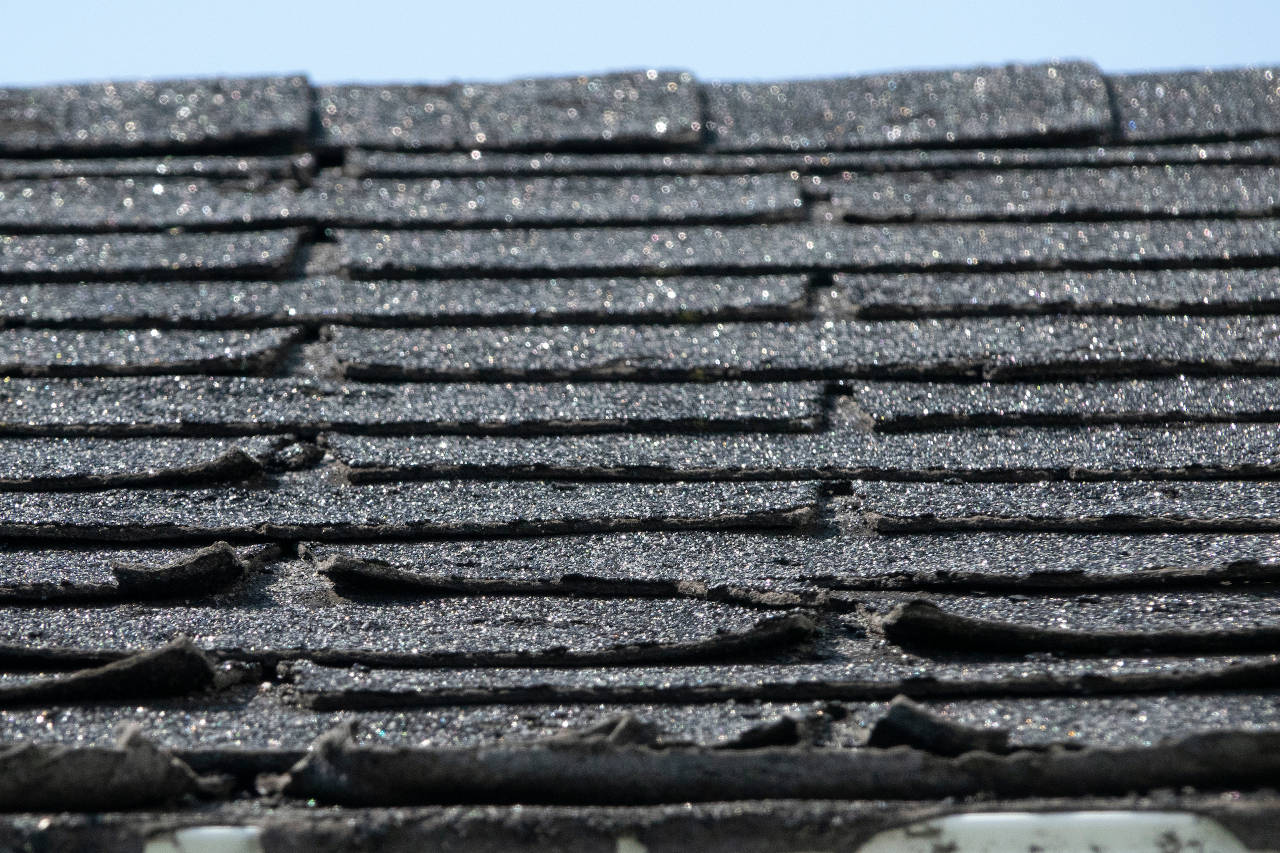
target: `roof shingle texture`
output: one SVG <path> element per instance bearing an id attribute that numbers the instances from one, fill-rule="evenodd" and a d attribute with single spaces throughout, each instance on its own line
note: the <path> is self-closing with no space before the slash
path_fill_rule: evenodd
<path id="1" fill-rule="evenodd" d="M 1280 79 L 1272 68 L 1111 76 L 1081 61 L 809 81 L 705 82 L 679 71 L 638 71 L 485 84 L 312 86 L 304 77 L 108 83 L 0 91 L 0 777 L 0 848 L 129 846 L 176 822 L 259 826 L 264 849 L 376 849 L 389 839 L 417 848 L 542 849 L 599 837 L 607 848 L 814 849 L 848 846 L 914 814 L 1058 805 L 1197 809 L 1255 840 L 1277 824 L 1280 659 Z M 1225 809 L 1224 788 L 1253 810 Z"/>

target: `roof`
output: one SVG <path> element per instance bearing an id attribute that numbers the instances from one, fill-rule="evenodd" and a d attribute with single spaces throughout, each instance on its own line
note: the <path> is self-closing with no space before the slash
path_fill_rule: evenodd
<path id="1" fill-rule="evenodd" d="M 134 847 L 182 826 L 251 825 L 263 849 L 534 849 L 852 849 L 880 830 L 957 812 L 1091 808 L 1195 811 L 1257 847 L 1280 834 L 1280 606 L 1280 82 L 1274 69 L 1110 75 L 1083 61 L 811 81 L 719 83 L 659 70 L 493 84 L 313 86 L 304 77 L 88 84 L 0 92 L 0 846 Z"/>

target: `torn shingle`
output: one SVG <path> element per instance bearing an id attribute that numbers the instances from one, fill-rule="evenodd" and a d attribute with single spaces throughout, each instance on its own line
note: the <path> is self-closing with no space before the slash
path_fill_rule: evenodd
<path id="1" fill-rule="evenodd" d="M 0 493 L 0 531 L 3 535 L 85 541 L 193 538 L 323 538 L 540 534 L 578 531 L 646 529 L 804 529 L 814 522 L 819 496 L 812 484 L 732 484 L 728 483 L 606 484 L 511 483 L 462 481 L 354 486 L 335 485 L 313 472 L 281 475 L 279 483 L 271 487 L 174 490 L 113 490 L 90 493 Z"/>
<path id="2" fill-rule="evenodd" d="M 249 567 L 276 556 L 279 548 L 269 545 L 247 546 L 235 550 L 223 542 L 200 549 L 178 548 L 159 549 L 81 550 L 8 548 L 0 554 L 0 600 L 7 603 L 106 598 L 126 595 L 133 598 L 186 597 L 203 593 L 235 580 Z"/>
<path id="3" fill-rule="evenodd" d="M 280 277 L 287 272 L 296 254 L 301 233 L 294 228 L 267 232 L 245 232 L 233 234 L 115 234 L 84 236 L 56 235 L 0 236 L 0 273 L 6 282 L 31 281 L 63 281 L 136 279 Z"/>
<path id="4" fill-rule="evenodd" d="M 300 337 L 302 331 L 294 326 L 247 331 L 225 332 L 178 330 L 77 331 L 22 329 L 0 330 L 0 375 L 32 377 L 196 373 L 231 373 L 263 371 L 279 360 L 285 349 Z"/>
<path id="5" fill-rule="evenodd" d="M 1185 422 L 1239 422 L 1280 420 L 1280 380 L 1274 378 L 1233 376 L 1210 379 L 1182 376 L 1170 379 L 1041 383 L 973 383 L 851 382 L 844 385 L 849 405 L 848 417 L 883 431 L 1024 424 L 1168 423 Z"/>
<path id="6" fill-rule="evenodd" d="M 391 180 L 371 179 L 322 182 L 309 193 L 308 208 L 325 221 L 341 227 L 454 227 L 528 225 L 538 226 L 647 223 L 764 222 L 802 219 L 804 207 L 796 180 L 780 175 L 698 176 L 671 175 L 660 177 L 598 177 L 582 176 L 515 179 L 505 178 L 437 178 L 433 180 Z"/>
<path id="7" fill-rule="evenodd" d="M 1280 74 L 1274 68 L 1242 68 L 1236 69 L 1108 75 L 1107 80 L 1115 107 L 1116 131 L 1122 139 L 1142 142 L 1193 139 L 1206 140 L 1271 136 L 1280 133 Z"/>
<path id="8" fill-rule="evenodd" d="M 357 747 L 347 723 L 321 738 L 279 784 L 281 794 L 341 806 L 465 803 L 627 804 L 770 799 L 783 778 L 789 791 L 804 799 L 934 800 L 994 793 L 1003 796 L 1079 797 L 1149 791 L 1173 787 L 1216 789 L 1240 784 L 1265 785 L 1280 769 L 1275 753 L 1280 732 L 1226 732 L 1187 736 L 1160 745 L 1111 750 L 1101 748 L 1001 755 L 973 751 L 957 758 L 938 757 L 915 749 L 801 750 L 779 747 L 754 750 L 653 749 L 633 746 L 507 747 L 456 749 Z"/>
<path id="9" fill-rule="evenodd" d="M 11 381 L 0 386 L 0 432 L 122 435 L 206 432 L 243 433 L 292 430 L 344 429 L 414 433 L 591 432 L 662 429 L 687 431 L 766 430 L 788 431 L 816 429 L 824 415 L 824 388 L 818 383 L 704 383 L 695 385 L 638 383 L 522 384 L 515 385 L 463 384 L 434 385 L 343 383 L 284 378 L 234 377 L 105 377 L 101 378 Z"/>
<path id="10" fill-rule="evenodd" d="M 823 378 L 1013 378 L 1024 377 L 1254 373 L 1272 372 L 1280 362 L 1280 319 L 1268 315 L 1232 317 L 1047 317 L 999 319 L 929 319 L 916 322 L 825 321 L 805 323 L 710 324 L 670 326 L 449 327 L 425 330 L 333 328 L 330 336 L 336 357 L 350 378 L 443 379 L 600 379 Z"/>
<path id="11" fill-rule="evenodd" d="M 834 315 L 886 319 L 951 316 L 1023 314 L 1216 314 L 1266 312 L 1280 308 L 1280 272 L 1273 268 L 1128 271 L 1110 270 L 1064 272 L 896 274 L 836 274 L 829 290 L 823 290 L 823 309 Z"/>
<path id="12" fill-rule="evenodd" d="M 774 319 L 801 315 L 807 308 L 808 284 L 803 276 L 762 276 L 754 277 L 709 277 L 440 281 L 350 281 L 336 277 L 277 282 L 125 282 L 105 283 L 0 285 L 0 323 L 8 325 L 90 324 L 115 326 L 207 324 L 229 326 L 314 322 L 435 324 L 589 320 L 679 322 L 703 319 Z"/>
<path id="13" fill-rule="evenodd" d="M 175 227 L 196 230 L 250 229 L 306 223 L 310 218 L 301 198 L 290 188 L 279 186 L 257 190 L 236 182 L 221 182 L 192 178 L 179 181 L 154 178 L 83 178 L 0 183 L 0 229 L 7 232 L 68 233 L 159 231 Z"/>
<path id="14" fill-rule="evenodd" d="M 0 750 L 0 800 L 6 811 L 37 811 L 68 809 L 88 812 L 172 806 L 185 796 L 200 792 L 205 786 L 187 765 L 148 741 L 135 729 L 129 729 L 111 746 L 81 747 L 62 744 L 42 744 L 20 743 Z"/>
<path id="15" fill-rule="evenodd" d="M 524 702 L 687 702 L 773 699 L 789 701 L 885 701 L 903 693 L 914 698 L 1008 697 L 1047 694 L 1065 696 L 1154 693 L 1163 696 L 1177 691 L 1268 687 L 1280 663 L 1275 655 L 1228 655 L 1079 658 L 1042 656 L 976 660 L 920 657 L 883 642 L 849 640 L 832 660 L 778 664 L 755 663 L 646 667 L 387 669 L 341 669 L 299 662 L 292 667 L 296 689 L 312 707 L 327 709 L 379 708 Z"/>
<path id="16" fill-rule="evenodd" d="M 8 742 L 50 742 L 65 738 L 81 744 L 109 744 L 120 728 L 131 723 L 142 727 L 153 740 L 192 764 L 236 756 L 272 763 L 275 772 L 285 772 L 315 739 L 351 713 L 317 711 L 300 706 L 276 686 L 246 690 L 233 688 L 195 698 L 162 698 L 123 703 L 86 703 L 48 707 L 0 709 L 0 735 Z M 500 742 L 533 743 L 627 715 L 655 726 L 663 743 L 722 746 L 773 722 L 828 724 L 825 703 L 743 702 L 684 705 L 658 704 L 618 705 L 493 705 L 441 707 L 360 712 L 359 743 L 374 744 L 478 746 Z M 1253 702 L 1216 693 L 1232 713 L 1232 721 L 1243 717 L 1247 707 L 1258 711 L 1267 694 L 1248 696 Z M 1133 722 L 1115 734 L 1114 743 L 1135 737 Z M 1161 731 L 1166 718 L 1153 719 L 1149 730 Z"/>
<path id="17" fill-rule="evenodd" d="M 1049 65 L 1015 65 L 947 71 L 919 71 L 839 80 L 765 83 L 712 83 L 707 85 L 707 126 L 716 149 L 732 151 L 808 150 L 960 145 L 1038 141 L 1053 143 L 1099 140 L 1110 131 L 1112 121 L 1106 86 L 1097 68 L 1086 63 L 1066 62 Z"/>
<path id="18" fill-rule="evenodd" d="M 304 77 L 150 81 L 84 84 L 0 90 L 0 151 L 16 153 L 47 153 L 105 154 L 169 150 L 213 149 L 226 150 L 240 146 L 298 142 L 306 136 L 310 119 L 310 89 Z"/>
<path id="19" fill-rule="evenodd" d="M 218 674 L 213 659 L 202 652 L 186 637 L 180 637 L 160 647 L 143 651 L 99 667 L 31 680 L 21 684 L 9 685 L 0 684 L 0 706 L 7 707 L 80 701 L 99 701 L 119 698 L 134 699 L 181 695 L 207 690 L 215 686 Z"/>
<path id="20" fill-rule="evenodd" d="M 382 589 L 400 588 L 403 592 L 561 594 L 595 592 L 733 597 L 742 590 L 758 600 L 776 593 L 778 601 L 819 589 L 1062 590 L 1201 588 L 1220 583 L 1264 583 L 1280 579 L 1280 537 L 1265 535 L 1163 534 L 1141 535 L 983 532 L 873 537 L 853 532 L 814 538 L 783 534 L 680 531 L 574 535 L 522 540 L 499 539 L 461 542 L 308 543 L 304 554 L 353 591 L 384 581 Z"/>
<path id="21" fill-rule="evenodd" d="M 304 656 L 327 662 L 414 666 L 466 665 L 600 665 L 654 662 L 691 662 L 743 658 L 774 653 L 803 643 L 814 633 L 813 621 L 801 614 L 762 615 L 758 610 L 724 603 L 650 599 L 498 598 L 440 599 L 424 603 L 400 602 L 384 605 L 343 602 L 318 607 L 285 603 L 247 607 L 224 605 L 217 607 L 107 605 L 69 605 L 54 609 L 9 608 L 1 611 L 0 649 L 33 657 L 93 654 L 125 655 L 167 643 L 177 636 L 191 636 L 200 648 L 240 657 L 276 659 Z"/>
<path id="22" fill-rule="evenodd" d="M 886 176 L 852 175 L 824 180 L 823 189 L 837 209 L 850 221 L 1012 221 L 1158 218 L 1274 215 L 1280 207 L 1280 174 L 1275 167 L 1201 166 L 1145 166 L 1102 169 L 1024 170 L 1009 169 L 960 172 L 901 173 Z"/>
<path id="23" fill-rule="evenodd" d="M 1049 652 L 1060 654 L 1179 653 L 1183 654 L 1261 651 L 1280 648 L 1280 627 L 1275 620 L 1276 602 L 1273 592 L 1246 593 L 1198 590 L 1190 593 L 1096 593 L 1088 595 L 1005 598 L 953 595 L 921 598 L 913 594 L 898 602 L 860 596 L 860 603 L 878 610 L 885 637 L 899 646 L 914 650 L 935 649 L 953 653 L 984 651 L 1002 654 Z"/>

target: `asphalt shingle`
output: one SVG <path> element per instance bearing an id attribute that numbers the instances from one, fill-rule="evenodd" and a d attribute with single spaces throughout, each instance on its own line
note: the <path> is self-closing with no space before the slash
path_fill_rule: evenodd
<path id="1" fill-rule="evenodd" d="M 239 183 L 192 178 L 180 181 L 152 178 L 84 178 L 0 183 L 0 229 L 8 232 L 77 233 L 135 231 L 158 231 L 174 228 L 197 230 L 249 229 L 297 224 L 309 218 L 298 196 L 288 187 L 277 186 L 258 191 Z"/>
<path id="2" fill-rule="evenodd" d="M 298 250 L 301 234 L 296 228 L 271 231 L 249 231 L 232 234 L 100 234 L 81 236 L 69 235 L 0 235 L 0 273 L 6 282 L 30 281 L 62 281 L 179 278 L 187 279 L 280 277 L 287 273 Z"/>
<path id="3" fill-rule="evenodd" d="M 1103 314 L 1216 314 L 1268 312 L 1280 305 L 1280 269 L 1265 267 L 1261 268 L 1186 269 L 1139 271 L 1106 270 L 1062 272 L 893 274 L 836 274 L 830 287 L 821 293 L 823 309 L 833 315 L 888 319 L 931 316 L 1098 313 Z"/>
<path id="4" fill-rule="evenodd" d="M 164 376 L 147 377 L 13 381 L 0 385 L 0 432 L 27 434 L 99 435 L 281 432 L 298 430 L 341 429 L 419 433 L 620 432 L 657 429 L 699 431 L 758 430 L 788 431 L 816 429 L 825 415 L 823 387 L 814 383 L 765 383 L 659 384 L 583 383 L 498 385 L 486 384 L 441 385 L 342 383 L 287 378 Z"/>
<path id="5" fill-rule="evenodd" d="M 224 332 L 183 330 L 62 331 L 18 328 L 0 331 L 0 375 L 33 377 L 197 373 L 252 373 L 267 370 L 283 356 L 285 349 L 299 338 L 301 330 L 294 326 L 247 331 Z"/>
<path id="6" fill-rule="evenodd" d="M 71 289 L 62 283 L 0 285 L 0 325 L 213 325 L 222 327 L 329 322 L 364 324 L 482 324 L 539 321 L 686 322 L 697 319 L 755 319 L 797 317 L 807 310 L 809 286 L 804 276 L 674 277 L 631 278 L 352 281 L 331 276 L 275 282 L 170 281 L 81 283 Z"/>
<path id="7" fill-rule="evenodd" d="M 1110 426 L 1059 429 L 1015 428 L 925 433 L 878 433 L 850 430 L 784 435 L 761 433 L 709 437 L 697 435 L 620 435 L 529 437 L 387 437 L 328 434 L 325 445 L 348 467 L 353 480 L 414 477 L 529 477 L 642 480 L 855 478 L 897 480 L 982 479 L 1013 480 L 1044 479 L 1203 479 L 1265 476 L 1280 472 L 1280 426 L 1269 424 L 1232 424 L 1165 428 Z"/>
<path id="8" fill-rule="evenodd" d="M 1113 94 L 1117 132 L 1122 139 L 1142 142 L 1193 139 L 1205 140 L 1273 136 L 1280 132 L 1280 72 L 1273 68 L 1245 68 L 1223 70 L 1145 73 L 1108 76 L 1107 82 Z"/>
<path id="9" fill-rule="evenodd" d="M 851 175 L 824 179 L 821 189 L 850 221 L 1000 221 L 1071 220 L 1275 215 L 1280 204 L 1280 172 L 1270 166 L 1159 166 L 1019 170 L 1009 169 L 962 172 L 897 173 L 885 176 Z"/>
<path id="10" fill-rule="evenodd" d="M 781 175 L 697 176 L 671 175 L 660 177 L 623 177 L 441 178 L 418 180 L 363 179 L 319 183 L 308 201 L 312 211 L 326 222 L 345 227 L 452 227 L 528 225 L 547 226 L 598 224 L 744 222 L 799 220 L 804 212 L 797 181 Z"/>
<path id="11" fill-rule="evenodd" d="M 326 538 L 542 534 L 573 531 L 650 529 L 803 529 L 813 524 L 820 499 L 816 488 L 809 484 L 731 484 L 727 483 L 617 484 L 512 483 L 463 481 L 343 486 L 311 471 L 282 475 L 275 485 L 181 490 L 156 489 L 50 493 L 0 493 L 0 532 L 7 536 L 60 540 L 117 541 L 232 538 Z"/>
<path id="12" fill-rule="evenodd" d="M 684 380 L 726 377 L 843 377 L 944 378 L 984 376 L 998 379 L 1068 377 L 1116 374 L 1271 373 L 1280 361 L 1280 319 L 1264 315 L 1231 317 L 1053 317 L 900 321 L 828 321 L 808 323 L 732 323 L 667 326 L 448 327 L 428 330 L 333 328 L 330 336 L 334 352 L 345 373 L 353 378 L 490 379 L 634 378 Z"/>
<path id="13" fill-rule="evenodd" d="M 842 227 L 797 225 L 666 228 L 603 228 L 595 229 L 404 231 L 338 230 L 344 268 L 358 278 L 499 275 L 503 276 L 757 272 L 979 270 L 1080 268 L 1156 268 L 1168 266 L 1255 265 L 1280 260 L 1280 219 L 1240 220 L 1132 221 L 1109 223 L 854 225 Z"/>
<path id="14" fill-rule="evenodd" d="M 299 142 L 306 137 L 310 119 L 310 87 L 303 77 L 260 78 L 93 83 L 20 89 L 0 89 L 0 151 L 16 153 L 49 153 L 104 154 L 201 149 L 232 149 L 238 146 Z"/>
<path id="15" fill-rule="evenodd" d="M 838 80 L 765 83 L 714 83 L 707 85 L 707 126 L 716 147 L 723 150 L 807 150 L 1016 143 L 1033 140 L 1098 141 L 1110 130 L 1112 118 L 1105 83 L 1094 65 L 1069 62 L 1042 65 L 987 67 L 953 71 L 913 72 Z"/>

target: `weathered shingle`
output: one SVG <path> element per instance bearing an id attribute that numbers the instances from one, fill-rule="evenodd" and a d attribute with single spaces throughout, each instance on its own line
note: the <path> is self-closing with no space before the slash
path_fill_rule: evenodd
<path id="1" fill-rule="evenodd" d="M 92 85 L 0 91 L 0 742 L 0 849 L 151 849 L 171 826 L 260 827 L 263 849 L 368 847 L 371 838 L 416 847 L 710 849 L 857 848 L 879 827 L 977 810 L 1140 806 L 1219 816 L 1252 849 L 1273 837 L 1280 562 L 1280 220 L 1275 201 L 1280 144 L 1273 75 L 1265 70 L 1103 76 L 1092 64 L 1073 61 L 776 83 L 707 83 L 678 72 L 638 71 L 495 83 L 311 86 L 299 78 Z M 678 766 L 706 774 L 716 788 L 683 783 Z M 576 769 L 618 765 L 583 787 Z"/>
<path id="2" fill-rule="evenodd" d="M 818 491 L 810 484 L 730 484 L 726 483 L 622 484 L 501 483 L 468 481 L 341 486 L 314 471 L 281 476 L 276 484 L 178 491 L 161 489 L 52 493 L 0 493 L 0 530 L 6 535 L 62 540 L 122 541 L 206 538 L 437 536 L 513 534 L 535 535 L 578 530 L 779 528 L 800 530 L 812 523 L 817 511 Z"/>

